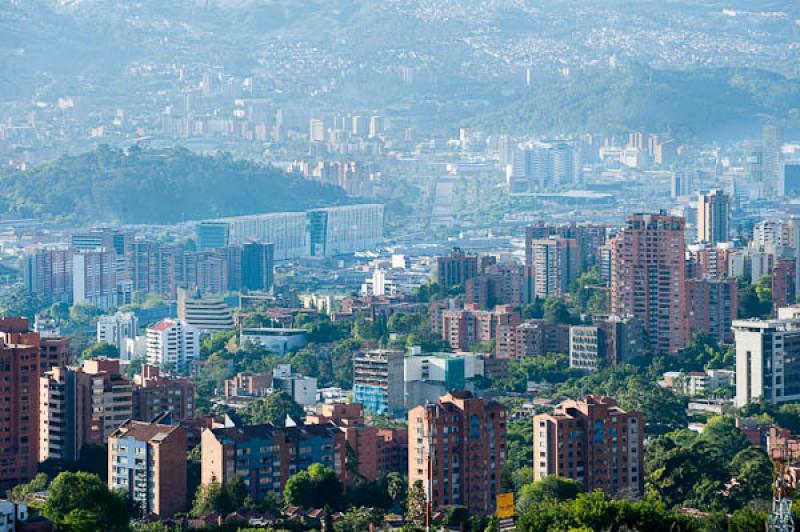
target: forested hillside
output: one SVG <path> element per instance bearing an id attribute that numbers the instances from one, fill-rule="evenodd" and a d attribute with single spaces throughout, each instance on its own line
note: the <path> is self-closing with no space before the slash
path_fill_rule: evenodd
<path id="1" fill-rule="evenodd" d="M 275 168 L 250 162 L 233 160 L 230 155 L 201 156 L 185 149 L 143 151 L 136 146 L 124 151 L 101 146 L 98 150 L 73 157 L 65 157 L 25 172 L 11 172 L 0 175 L 0 212 L 10 215 L 89 223 L 98 222 L 166 224 L 189 220 L 267 212 L 292 211 L 351 202 L 342 189 L 304 179 Z"/>

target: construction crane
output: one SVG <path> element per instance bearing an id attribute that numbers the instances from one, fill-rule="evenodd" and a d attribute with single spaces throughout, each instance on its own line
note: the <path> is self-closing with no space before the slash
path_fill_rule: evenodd
<path id="1" fill-rule="evenodd" d="M 792 453 L 786 443 L 784 445 L 770 450 L 770 457 L 773 464 L 773 495 L 772 506 L 766 528 L 767 532 L 794 532 L 795 528 L 792 512 L 792 493 L 794 489 L 794 480 L 791 474 L 790 467 L 792 463 Z"/>

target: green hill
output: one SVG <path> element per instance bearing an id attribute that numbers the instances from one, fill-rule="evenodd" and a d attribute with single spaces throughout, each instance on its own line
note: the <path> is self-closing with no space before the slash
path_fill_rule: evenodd
<path id="1" fill-rule="evenodd" d="M 472 118 L 467 123 L 493 131 L 507 131 L 516 133 L 549 134 L 590 132 L 607 133 L 644 129 L 650 131 L 671 132 L 681 137 L 720 138 L 734 136 L 767 120 L 774 120 L 796 124 L 800 119 L 800 81 L 786 78 L 779 74 L 753 69 L 705 69 L 678 71 L 659 70 L 639 66 L 613 71 L 580 72 L 569 79 L 562 78 L 543 81 L 525 94 L 493 111 Z"/>
<path id="2" fill-rule="evenodd" d="M 72 157 L 64 157 L 28 171 L 0 174 L 0 212 L 17 216 L 28 216 L 74 222 L 92 223 L 96 222 L 166 224 L 189 220 L 267 212 L 291 211 L 353 202 L 340 188 L 307 180 L 272 167 L 245 161 L 234 161 L 230 155 L 202 156 L 184 149 L 142 151 L 137 146 L 125 151 L 102 146 L 95 151 Z"/>

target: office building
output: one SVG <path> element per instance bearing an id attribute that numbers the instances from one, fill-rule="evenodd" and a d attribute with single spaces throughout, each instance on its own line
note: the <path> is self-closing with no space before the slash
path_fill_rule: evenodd
<path id="1" fill-rule="evenodd" d="M 552 413 L 535 415 L 533 424 L 534 481 L 553 475 L 573 479 L 583 484 L 585 491 L 590 492 L 598 489 L 613 497 L 636 498 L 643 493 L 644 476 L 643 447 L 644 419 L 641 413 L 621 410 L 613 398 L 590 395 L 580 400 L 567 400 L 558 405 Z"/>
<path id="2" fill-rule="evenodd" d="M 408 356 L 404 360 L 404 370 L 405 404 L 407 409 L 430 402 L 436 402 L 438 398 L 451 391 L 458 391 L 463 390 L 474 391 L 473 379 L 484 376 L 484 368 L 483 355 L 478 353 L 427 353 Z"/>
<path id="3" fill-rule="evenodd" d="M 611 302 L 611 313 L 618 316 L 633 316 L 643 323 L 649 341 L 654 351 L 664 353 L 675 353 L 684 347 L 688 337 L 687 309 L 685 290 L 685 264 L 684 219 L 679 217 L 662 214 L 634 214 L 629 218 L 625 227 L 612 241 Z"/>
<path id="4" fill-rule="evenodd" d="M 733 321 L 737 319 L 738 303 L 738 288 L 736 279 L 732 278 L 719 279 L 707 278 L 700 279 L 687 279 L 686 286 L 688 310 L 689 330 L 691 334 L 702 332 L 712 337 L 719 343 L 730 343 L 733 339 L 731 328 Z"/>
<path id="5" fill-rule="evenodd" d="M 788 162 L 783 165 L 783 171 L 779 189 L 779 195 L 790 198 L 795 198 L 800 196 L 800 161 L 793 162 Z"/>
<path id="6" fill-rule="evenodd" d="M 443 396 L 435 403 L 413 408 L 408 413 L 409 447 L 408 460 L 408 480 L 410 487 L 420 480 L 426 492 L 426 497 L 435 508 L 451 505 L 464 505 L 472 515 L 488 515 L 494 513 L 497 494 L 501 492 L 501 475 L 506 457 L 506 413 L 504 407 L 498 403 L 477 398 L 465 391 L 456 391 Z"/>
<path id="7" fill-rule="evenodd" d="M 671 197 L 674 199 L 685 196 L 689 196 L 692 192 L 692 187 L 693 181 L 690 173 L 677 172 L 671 175 Z"/>
<path id="8" fill-rule="evenodd" d="M 271 242 L 274 246 L 274 260 L 283 260 L 307 256 L 306 214 L 301 212 L 262 214 L 234 217 L 205 221 L 198 225 L 198 231 L 202 230 L 206 236 L 206 245 L 219 243 L 220 237 L 226 235 L 228 246 L 240 246 L 249 242 Z"/>
<path id="9" fill-rule="evenodd" d="M 228 223 L 221 221 L 205 221 L 199 223 L 196 228 L 197 246 L 199 250 L 205 250 L 227 248 L 230 244 L 230 227 Z"/>
<path id="10" fill-rule="evenodd" d="M 366 411 L 372 414 L 381 414 L 399 411 L 404 407 L 404 355 L 403 351 L 383 350 L 371 350 L 357 353 L 353 357 L 353 401 L 363 405 Z"/>
<path id="11" fill-rule="evenodd" d="M 39 341 L 38 334 L 28 331 L 28 320 L 24 318 L 1 318 L 0 323 L 0 404 L 0 426 L 4 435 L 0 439 L 0 490 L 4 490 L 18 484 L 29 481 L 35 474 L 38 461 L 39 400 L 36 385 L 40 374 Z"/>
<path id="12" fill-rule="evenodd" d="M 105 343 L 116 347 L 122 360 L 129 360 L 128 355 L 127 342 L 136 338 L 139 326 L 138 319 L 133 312 L 117 312 L 112 315 L 104 315 L 99 318 L 97 324 L 97 342 Z"/>
<path id="13" fill-rule="evenodd" d="M 146 358 L 148 364 L 157 366 L 166 370 L 172 370 L 185 374 L 188 370 L 189 363 L 199 357 L 200 350 L 199 343 L 200 330 L 183 321 L 166 318 L 146 330 L 147 345 Z"/>
<path id="14" fill-rule="evenodd" d="M 700 194 L 698 197 L 697 209 L 698 213 L 698 233 L 697 237 L 698 241 L 714 244 L 729 241 L 730 209 L 730 203 L 728 195 L 719 190 L 715 189 L 706 194 Z"/>
<path id="15" fill-rule="evenodd" d="M 362 251 L 374 249 L 383 241 L 384 208 L 382 204 L 362 204 L 358 205 L 325 208 L 309 210 L 306 214 L 307 219 L 309 254 L 313 257 L 326 257 L 351 254 L 357 251 Z"/>
<path id="16" fill-rule="evenodd" d="M 199 291 L 188 291 L 179 287 L 177 292 L 178 296 L 177 310 L 178 314 L 178 320 L 184 322 L 199 331 L 211 333 L 219 331 L 226 331 L 234 328 L 234 323 L 232 313 L 222 297 L 202 296 Z"/>
<path id="17" fill-rule="evenodd" d="M 111 434 L 108 443 L 108 486 L 110 490 L 126 490 L 143 515 L 154 514 L 162 518 L 167 518 L 187 510 L 188 503 L 187 490 L 187 462 L 186 458 L 187 438 L 186 432 L 181 426 L 129 420 Z"/>
<path id="18" fill-rule="evenodd" d="M 272 260 L 284 260 L 308 256 L 325 257 L 351 253 L 375 248 L 383 239 L 383 204 L 360 204 L 354 205 L 314 209 L 304 212 L 271 213 L 224 218 L 201 222 L 196 229 L 198 237 L 205 237 L 199 247 L 204 248 L 224 242 L 231 246 L 241 246 L 249 242 L 271 243 L 273 247 Z"/>
<path id="19" fill-rule="evenodd" d="M 467 280 L 474 277 L 478 274 L 478 257 L 475 255 L 468 255 L 458 248 L 454 248 L 448 256 L 442 257 L 437 257 L 436 275 L 440 293 L 445 294 L 453 287 L 464 287 Z"/>
<path id="20" fill-rule="evenodd" d="M 284 392 L 297 403 L 302 406 L 311 405 L 317 402 L 317 379 L 297 374 L 292 372 L 292 368 L 290 364 L 279 364 L 273 369 L 272 380 L 272 386 L 274 390 L 280 390 Z"/>
<path id="21" fill-rule="evenodd" d="M 103 445 L 110 433 L 133 415 L 131 383 L 121 375 L 121 367 L 118 360 L 104 359 L 85 360 L 82 367 L 55 367 L 38 378 L 40 421 L 38 434 L 40 461 L 55 459 L 74 461 L 79 458 L 82 447 L 88 444 Z"/>
<path id="22" fill-rule="evenodd" d="M 242 245 L 241 250 L 241 288 L 250 291 L 271 291 L 273 284 L 274 256 L 274 245 L 270 243 L 254 242 L 249 242 Z"/>
<path id="23" fill-rule="evenodd" d="M 775 404 L 800 401 L 800 322 L 795 315 L 792 319 L 764 320 L 738 320 L 733 322 L 736 356 L 736 407 L 742 407 L 752 402 L 760 401 Z"/>
<path id="24" fill-rule="evenodd" d="M 157 367 L 144 364 L 139 374 L 134 376 L 132 397 L 133 405 L 133 419 L 145 421 L 149 421 L 166 412 L 174 423 L 179 423 L 187 419 L 191 419 L 195 417 L 194 403 L 195 388 L 192 380 L 176 376 L 165 374 Z"/>

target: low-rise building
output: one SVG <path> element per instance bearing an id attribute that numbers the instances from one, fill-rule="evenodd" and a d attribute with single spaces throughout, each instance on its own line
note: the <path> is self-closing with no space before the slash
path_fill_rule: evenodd
<path id="1" fill-rule="evenodd" d="M 240 335 L 240 342 L 251 342 L 277 354 L 284 354 L 288 352 L 294 352 L 304 348 L 307 344 L 307 336 L 308 332 L 306 329 L 286 328 L 242 328 Z"/>

